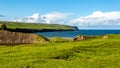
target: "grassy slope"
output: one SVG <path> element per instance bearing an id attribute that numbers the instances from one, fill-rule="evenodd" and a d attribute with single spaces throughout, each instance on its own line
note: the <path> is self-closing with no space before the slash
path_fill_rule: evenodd
<path id="1" fill-rule="evenodd" d="M 21 28 L 34 29 L 54 29 L 58 30 L 61 29 L 65 30 L 70 29 L 74 30 L 76 29 L 70 26 L 65 25 L 51 24 L 45 24 L 31 23 L 27 23 L 13 22 L 7 22 L 9 23 L 4 22 L 0 22 L 0 24 L 1 24 L 5 23 L 8 28 L 13 28 L 13 29 L 17 28 Z"/>
<path id="2" fill-rule="evenodd" d="M 103 38 L 89 40 L 78 42 L 53 42 L 49 43 L 35 44 L 28 44 L 13 46 L 1 45 L 0 48 L 0 68 L 20 68 L 23 66 L 29 66 L 32 68 L 120 68 L 120 35 L 110 35 L 110 38 L 108 39 L 101 39 Z"/>

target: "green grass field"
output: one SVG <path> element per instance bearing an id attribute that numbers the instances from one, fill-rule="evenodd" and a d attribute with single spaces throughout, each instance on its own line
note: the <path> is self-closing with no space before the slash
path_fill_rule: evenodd
<path id="1" fill-rule="evenodd" d="M 32 29 L 49 29 L 62 30 L 60 29 L 65 30 L 75 30 L 77 29 L 71 26 L 65 25 L 51 24 L 42 24 L 38 23 L 40 24 L 36 23 L 31 23 L 17 22 L 6 22 L 0 21 L 0 24 L 4 24 L 8 27 L 6 28 L 13 28 L 11 29 L 19 28 Z"/>
<path id="2" fill-rule="evenodd" d="M 11 45 L 0 45 L 0 68 L 21 68 L 25 66 L 29 66 L 31 68 L 120 68 L 120 35 L 108 35 L 111 36 L 107 39 L 97 38 L 83 41 L 75 42 L 57 42 L 55 39 L 51 39 L 56 41 L 38 44 L 29 44 Z"/>

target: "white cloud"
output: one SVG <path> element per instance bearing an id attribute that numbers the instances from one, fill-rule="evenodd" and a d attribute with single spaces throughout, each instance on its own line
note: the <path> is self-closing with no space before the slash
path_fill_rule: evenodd
<path id="1" fill-rule="evenodd" d="M 120 27 L 120 11 L 106 12 L 96 11 L 91 14 L 86 16 L 85 16 L 70 20 L 69 17 L 72 17 L 68 15 L 72 15 L 70 13 L 66 13 L 54 12 L 41 15 L 38 13 L 36 13 L 30 16 L 28 16 L 24 18 L 17 18 L 14 20 L 13 21 L 21 22 L 36 23 L 40 23 L 55 24 L 64 24 L 68 25 L 77 26 L 80 28 L 120 28 L 119 25 Z"/>
<path id="2" fill-rule="evenodd" d="M 50 13 L 42 15 L 41 15 L 38 13 L 33 14 L 32 16 L 28 16 L 24 18 L 17 18 L 12 21 L 21 22 L 34 23 L 41 23 L 54 24 L 64 24 L 67 18 L 67 16 L 70 14 L 66 13 L 54 12 Z"/>
<path id="3" fill-rule="evenodd" d="M 103 27 L 108 26 L 106 27 L 110 26 L 108 27 L 115 26 L 120 26 L 120 12 L 106 12 L 96 11 L 94 12 L 90 15 L 82 17 L 80 17 L 76 19 L 71 20 L 69 24 L 74 25 L 76 25 L 80 27 L 93 27 L 91 26 L 95 27 L 93 26 L 98 27 L 96 26 L 100 27 L 101 25 L 101 27 L 105 26 Z"/>
<path id="4" fill-rule="evenodd" d="M 27 18 L 23 20 L 26 22 L 31 23 L 38 23 L 41 17 L 39 13 L 36 13 L 31 16 L 25 17 Z"/>
<path id="5" fill-rule="evenodd" d="M 14 17 L 14 20 L 11 21 L 18 22 L 23 22 L 23 19 L 18 17 L 16 17 L 15 19 Z"/>
<path id="6" fill-rule="evenodd" d="M 54 24 L 64 24 L 67 18 L 67 16 L 70 14 L 64 13 L 54 12 L 52 13 L 47 13 L 49 14 L 42 15 L 42 21 L 43 19 L 45 23 Z"/>

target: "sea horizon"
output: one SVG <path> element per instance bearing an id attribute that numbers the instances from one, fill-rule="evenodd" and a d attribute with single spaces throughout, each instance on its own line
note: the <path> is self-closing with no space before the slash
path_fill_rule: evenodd
<path id="1" fill-rule="evenodd" d="M 89 30 L 84 29 L 80 30 L 82 29 L 74 31 L 61 31 L 47 32 L 41 32 L 35 33 L 49 38 L 52 37 L 58 37 L 69 38 L 73 38 L 79 35 L 92 36 L 104 35 L 111 34 L 120 34 L 120 30 L 109 30 L 111 29 L 107 30 L 101 30 L 103 29 L 99 30 L 101 29 L 97 30 L 95 30 L 91 29 L 93 30 L 87 29 Z"/>

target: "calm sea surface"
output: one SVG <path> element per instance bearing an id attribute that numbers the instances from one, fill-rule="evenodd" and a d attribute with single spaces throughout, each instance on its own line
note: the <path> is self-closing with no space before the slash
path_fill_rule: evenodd
<path id="1" fill-rule="evenodd" d="M 78 35 L 87 35 L 92 36 L 99 35 L 112 34 L 120 34 L 120 30 L 79 30 L 75 31 L 62 31 L 48 32 L 40 32 L 36 34 L 39 34 L 46 37 L 60 37 L 73 38 L 77 36 Z"/>

